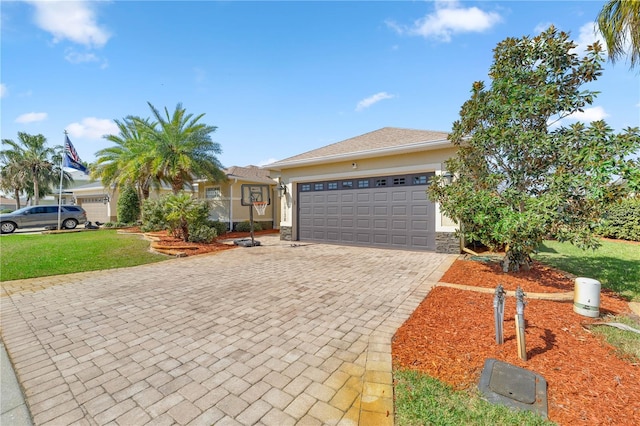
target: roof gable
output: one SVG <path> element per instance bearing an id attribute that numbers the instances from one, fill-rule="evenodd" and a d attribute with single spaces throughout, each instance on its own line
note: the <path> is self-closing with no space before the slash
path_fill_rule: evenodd
<path id="1" fill-rule="evenodd" d="M 449 133 L 445 132 L 387 127 L 335 143 L 269 164 L 266 168 L 275 168 L 303 163 L 318 163 L 343 158 L 350 158 L 358 156 L 367 156 L 380 155 L 385 152 L 400 151 L 418 147 L 423 149 L 430 147 L 448 146 L 450 143 L 447 139 Z"/>

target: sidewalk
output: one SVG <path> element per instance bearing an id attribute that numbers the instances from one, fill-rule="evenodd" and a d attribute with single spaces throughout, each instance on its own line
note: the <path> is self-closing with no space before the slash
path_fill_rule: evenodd
<path id="1" fill-rule="evenodd" d="M 4 344 L 0 340 L 0 392 L 1 396 L 0 403 L 1 414 L 0 419 L 0 424 L 14 426 L 30 426 L 33 424 L 20 387 L 15 376 L 14 370 L 5 348 Z"/>

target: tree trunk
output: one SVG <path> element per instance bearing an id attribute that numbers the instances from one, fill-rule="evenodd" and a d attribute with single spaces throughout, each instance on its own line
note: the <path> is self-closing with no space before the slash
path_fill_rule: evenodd
<path id="1" fill-rule="evenodd" d="M 502 261 L 503 271 L 504 273 L 513 272 L 519 272 L 520 268 L 526 271 L 530 270 L 531 268 L 532 261 L 528 253 L 517 251 L 507 247 L 505 255 Z"/>
<path id="2" fill-rule="evenodd" d="M 14 189 L 14 194 L 16 202 L 16 210 L 21 208 L 20 197 L 20 193 L 18 189 Z"/>

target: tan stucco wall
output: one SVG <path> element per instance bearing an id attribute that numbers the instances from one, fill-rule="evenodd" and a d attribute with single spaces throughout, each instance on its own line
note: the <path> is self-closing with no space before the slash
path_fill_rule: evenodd
<path id="1" fill-rule="evenodd" d="M 232 179 L 228 182 L 219 183 L 199 182 L 197 196 L 201 199 L 205 199 L 205 194 L 206 188 L 220 187 L 221 197 L 216 199 L 208 199 L 211 208 L 210 217 L 214 220 L 218 220 L 225 223 L 236 223 L 250 220 L 250 207 L 241 205 L 241 184 L 250 184 L 250 182 Z M 259 216 L 255 210 L 253 210 L 253 220 L 259 222 L 274 222 L 274 203 L 278 201 L 274 196 L 271 190 L 271 204 L 267 206 L 264 216 Z"/>
<path id="2" fill-rule="evenodd" d="M 292 227 L 293 235 L 297 235 L 297 219 L 295 215 L 297 211 L 297 185 L 301 183 L 320 180 L 351 178 L 370 176 L 396 175 L 426 172 L 434 172 L 439 173 L 443 170 L 444 162 L 455 154 L 455 147 L 441 149 L 415 152 L 371 158 L 356 158 L 325 164 L 287 168 L 279 171 L 275 170 L 270 170 L 270 176 L 280 180 L 287 188 L 287 196 L 280 199 L 280 226 Z M 436 230 L 440 232 L 453 232 L 455 228 L 455 223 L 445 216 L 441 215 L 437 209 Z"/>

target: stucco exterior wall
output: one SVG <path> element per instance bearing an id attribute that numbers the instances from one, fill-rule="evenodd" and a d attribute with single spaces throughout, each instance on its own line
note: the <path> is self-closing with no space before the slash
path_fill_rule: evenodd
<path id="1" fill-rule="evenodd" d="M 443 162 L 455 154 L 455 147 L 440 149 L 369 158 L 352 158 L 332 163 L 287 168 L 280 171 L 270 170 L 270 176 L 279 180 L 287 189 L 286 195 L 280 198 L 279 206 L 281 210 L 279 229 L 287 229 L 287 238 L 294 238 L 297 234 L 297 220 L 296 216 L 297 208 L 297 185 L 304 182 L 333 179 L 354 178 L 369 176 L 388 175 L 397 175 L 413 173 L 432 172 L 439 174 L 444 170 Z M 436 213 L 436 232 L 454 232 L 456 227 L 454 222 L 440 213 L 437 208 Z"/>

